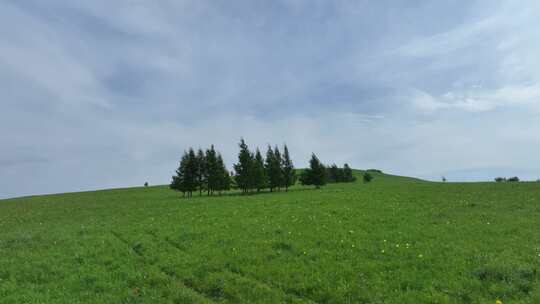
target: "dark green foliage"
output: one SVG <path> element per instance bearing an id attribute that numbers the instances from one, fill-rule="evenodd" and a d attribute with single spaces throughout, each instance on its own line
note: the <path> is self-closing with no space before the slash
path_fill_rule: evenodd
<path id="1" fill-rule="evenodd" d="M 188 198 L 192 196 L 192 192 L 197 189 L 198 181 L 197 177 L 198 175 L 198 166 L 197 157 L 194 152 L 192 148 L 190 148 L 188 153 L 185 152 L 182 158 L 179 166 L 176 171 L 176 175 L 173 176 L 170 188 L 174 190 L 181 191 L 185 195 L 187 194 Z"/>
<path id="2" fill-rule="evenodd" d="M 354 177 L 352 169 L 351 169 L 347 163 L 345 163 L 343 169 L 343 177 L 344 177 L 343 181 L 346 182 L 352 182 L 356 181 L 356 177 Z"/>
<path id="3" fill-rule="evenodd" d="M 317 189 L 326 184 L 326 170 L 325 166 L 321 163 L 315 154 L 313 152 L 310 162 L 310 168 L 304 170 L 300 177 L 300 182 L 304 185 L 314 185 Z"/>
<path id="4" fill-rule="evenodd" d="M 188 159 L 188 155 L 185 151 L 181 159 L 179 166 L 176 170 L 176 175 L 172 176 L 172 180 L 169 186 L 171 188 L 170 189 L 182 192 L 185 195 L 186 190 L 184 186 L 184 176 L 185 178 L 187 168 L 186 167 Z"/>
<path id="5" fill-rule="evenodd" d="M 372 181 L 374 177 L 370 173 L 366 171 L 363 175 L 363 181 L 364 183 L 368 183 Z"/>
<path id="6" fill-rule="evenodd" d="M 279 187 L 282 179 L 281 162 L 281 158 L 278 158 L 271 146 L 268 146 L 265 163 L 265 168 L 268 182 L 268 186 L 271 192 L 275 189 Z"/>
<path id="7" fill-rule="evenodd" d="M 234 165 L 235 175 L 235 179 L 237 187 L 242 190 L 243 193 L 247 193 L 251 189 L 253 185 L 252 180 L 253 156 L 243 138 L 242 138 L 239 145 L 240 151 L 238 157 L 238 163 Z"/>
<path id="8" fill-rule="evenodd" d="M 206 166 L 206 176 L 205 181 L 206 179 L 207 192 L 210 196 L 219 186 L 220 181 L 223 175 L 220 170 L 217 157 L 217 154 L 213 145 L 211 145 L 210 149 L 207 149 L 205 154 Z"/>
<path id="9" fill-rule="evenodd" d="M 180 163 L 179 167 L 176 171 L 176 175 L 174 176 L 170 185 L 171 189 L 177 190 L 182 192 L 190 198 L 192 195 L 192 191 L 199 190 L 200 195 L 202 195 L 202 191 L 206 190 L 208 195 L 212 195 L 216 191 L 222 191 L 231 189 L 231 179 L 226 167 L 220 154 L 215 149 L 213 144 L 205 153 L 201 148 L 196 154 L 191 147 L 188 152 L 185 152 Z"/>
<path id="10" fill-rule="evenodd" d="M 520 181 L 519 177 L 515 176 L 515 177 L 506 178 L 502 177 L 499 177 L 495 178 L 495 181 L 499 183 L 502 182 L 518 182 Z"/>
<path id="11" fill-rule="evenodd" d="M 206 188 L 207 181 L 207 177 L 208 173 L 205 154 L 201 148 L 199 148 L 197 152 L 196 161 L 197 171 L 196 176 L 197 174 L 197 184 L 199 191 L 199 195 L 202 195 L 202 191 Z"/>
<path id="12" fill-rule="evenodd" d="M 335 164 L 334 164 L 329 167 L 327 167 L 327 182 L 330 183 L 352 182 L 354 182 L 356 179 L 353 175 L 352 169 L 350 168 L 348 164 L 344 164 L 344 168 L 340 168 Z"/>
<path id="13" fill-rule="evenodd" d="M 334 164 L 328 167 L 327 168 L 327 175 L 326 173 L 328 183 L 332 183 L 343 182 L 343 179 L 344 175 L 343 170 L 336 165 L 337 164 Z"/>
<path id="14" fill-rule="evenodd" d="M 277 145 L 276 145 L 274 149 L 275 172 L 274 177 L 277 186 L 279 192 L 280 188 L 284 186 L 284 180 L 282 163 L 282 159 L 281 154 Z"/>
<path id="15" fill-rule="evenodd" d="M 254 187 L 259 193 L 261 189 L 263 189 L 267 187 L 267 180 L 266 173 L 264 165 L 264 160 L 261 154 L 259 149 L 257 148 L 253 162 L 253 166 L 252 179 L 254 186 Z"/>
<path id="16" fill-rule="evenodd" d="M 196 154 L 193 152 L 194 158 L 190 156 L 190 153 L 185 153 L 186 159 L 181 162 L 185 166 L 189 165 L 195 168 L 195 172 L 189 171 L 195 175 L 195 185 L 201 196 L 203 190 L 206 190 L 208 195 L 212 195 L 216 191 L 228 190 L 232 188 L 237 189 L 241 189 L 243 193 L 247 193 L 254 189 L 258 192 L 268 187 L 272 191 L 284 187 L 287 191 L 288 188 L 296 183 L 296 172 L 287 147 L 285 144 L 283 157 L 276 145 L 274 149 L 269 145 L 266 160 L 265 160 L 257 147 L 255 155 L 250 150 L 242 137 L 239 144 L 240 150 L 238 157 L 238 163 L 234 165 L 234 173 L 229 174 L 221 156 L 215 149 L 213 145 L 204 152 L 199 148 Z M 187 197 L 191 196 L 191 192 L 187 190 L 184 180 L 187 168 L 180 166 L 177 174 L 173 179 L 171 183 L 171 188 L 181 191 L 184 193 L 189 192 Z"/>
<path id="17" fill-rule="evenodd" d="M 231 189 L 231 176 L 230 176 L 222 157 L 218 152 L 217 159 L 217 167 L 218 171 L 217 175 L 218 177 L 218 181 L 215 190 L 219 191 L 221 194 L 221 191 L 227 191 Z"/>
<path id="18" fill-rule="evenodd" d="M 145 182 L 144 185 L 144 187 L 148 187 L 149 186 L 148 182 Z"/>
<path id="19" fill-rule="evenodd" d="M 287 145 L 284 145 L 284 151 L 282 159 L 282 167 L 283 185 L 287 191 L 289 187 L 295 184 L 296 182 L 296 173 L 292 160 L 291 160 Z"/>

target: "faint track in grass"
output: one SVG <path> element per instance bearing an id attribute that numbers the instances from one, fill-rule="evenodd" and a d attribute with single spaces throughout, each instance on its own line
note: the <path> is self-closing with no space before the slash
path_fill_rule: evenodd
<path id="1" fill-rule="evenodd" d="M 222 271 L 213 273 L 227 273 L 229 274 L 245 280 L 251 281 L 253 284 L 258 285 L 266 289 L 276 291 L 282 294 L 286 298 L 290 298 L 294 300 L 299 301 L 306 303 L 313 304 L 317 304 L 317 301 L 307 297 L 293 293 L 287 292 L 280 287 L 273 284 L 262 281 L 250 275 L 248 275 L 238 270 L 234 270 L 227 268 Z M 151 236 L 155 238 L 158 242 L 163 241 L 182 253 L 184 255 L 188 255 L 182 247 L 173 241 L 168 238 L 161 239 L 155 232 L 146 232 Z M 193 285 L 191 288 L 194 289 Z"/>
<path id="2" fill-rule="evenodd" d="M 211 303 L 209 304 L 215 303 L 207 294 L 199 292 L 199 291 L 188 284 L 174 272 L 168 271 L 163 266 L 151 265 L 144 263 L 143 264 L 145 267 L 157 269 L 160 272 L 168 277 L 174 282 L 183 288 L 190 291 L 196 298 L 204 303 Z M 141 258 L 145 258 L 144 254 L 138 251 L 133 249 L 133 247 L 129 241 L 117 232 L 110 230 L 111 234 L 119 241 L 127 246 L 132 253 Z M 155 237 L 155 234 L 149 233 L 151 235 Z"/>

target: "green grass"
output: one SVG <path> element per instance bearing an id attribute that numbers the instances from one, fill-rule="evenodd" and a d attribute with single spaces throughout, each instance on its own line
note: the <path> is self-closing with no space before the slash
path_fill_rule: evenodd
<path id="1" fill-rule="evenodd" d="M 297 187 L 288 192 L 247 196 L 235 195 L 207 198 L 180 199 L 178 194 L 162 186 L 30 197 L 0 201 L 0 303 L 494 303 L 499 298 L 505 303 L 540 303 L 540 183 L 433 183 L 401 177 L 376 174 L 373 183 L 332 184 L 320 190 Z"/>

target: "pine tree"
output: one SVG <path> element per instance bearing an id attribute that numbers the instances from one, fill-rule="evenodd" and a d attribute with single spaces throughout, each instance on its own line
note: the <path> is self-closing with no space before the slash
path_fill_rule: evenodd
<path id="1" fill-rule="evenodd" d="M 264 164 L 264 160 L 261 154 L 259 149 L 257 147 L 256 152 L 254 157 L 253 166 L 253 173 L 252 180 L 253 178 L 254 187 L 259 193 L 261 189 L 262 189 L 266 188 L 267 182 L 266 174 Z"/>
<path id="2" fill-rule="evenodd" d="M 345 163 L 343 169 L 343 173 L 344 177 L 343 178 L 345 182 L 354 182 L 356 179 L 353 174 L 353 172 L 352 170 L 347 163 Z"/>
<path id="3" fill-rule="evenodd" d="M 282 162 L 283 174 L 283 178 L 285 190 L 286 190 L 287 192 L 289 187 L 295 184 L 296 180 L 296 174 L 293 163 L 290 157 L 287 145 L 284 145 L 284 150 Z"/>
<path id="4" fill-rule="evenodd" d="M 306 169 L 302 172 L 301 179 L 301 183 L 304 185 L 315 185 L 317 189 L 326 184 L 326 170 L 325 166 L 321 163 L 315 154 L 312 155 L 310 162 L 310 168 Z"/>
<path id="5" fill-rule="evenodd" d="M 213 194 L 213 192 L 218 186 L 221 175 L 219 171 L 216 151 L 212 144 L 209 150 L 208 148 L 205 155 L 206 163 L 206 169 L 207 179 L 206 177 L 207 185 L 207 194 L 209 195 Z"/>
<path id="6" fill-rule="evenodd" d="M 201 148 L 199 148 L 197 152 L 196 160 L 197 172 L 197 186 L 199 190 L 199 195 L 202 195 L 202 192 L 205 187 L 206 189 L 207 177 L 207 167 L 205 154 Z"/>
<path id="7" fill-rule="evenodd" d="M 265 166 L 268 184 L 271 192 L 276 188 L 280 187 L 282 173 L 281 170 L 281 157 L 278 150 L 273 148 L 269 145 L 267 150 Z M 278 153 L 276 156 L 276 150 Z"/>
<path id="8" fill-rule="evenodd" d="M 267 184 L 270 190 L 270 192 L 273 192 L 274 187 L 274 183 L 272 181 L 272 177 L 274 158 L 274 154 L 273 150 L 269 144 L 268 146 L 265 162 L 265 169 L 267 181 Z"/>
<path id="9" fill-rule="evenodd" d="M 188 193 L 190 198 L 192 196 L 192 192 L 196 190 L 198 185 L 198 181 L 197 178 L 199 170 L 197 158 L 193 149 L 190 147 L 188 155 L 184 177 L 184 182 L 185 188 Z"/>
<path id="10" fill-rule="evenodd" d="M 228 171 L 224 163 L 222 156 L 218 152 L 217 159 L 217 164 L 219 180 L 216 190 L 220 192 L 221 195 L 221 191 L 226 191 L 230 190 L 231 183 L 231 179 Z"/>
<path id="11" fill-rule="evenodd" d="M 188 155 L 185 151 L 181 159 L 179 166 L 176 171 L 176 175 L 172 177 L 172 181 L 170 185 L 170 188 L 174 190 L 182 192 L 184 197 L 186 194 L 186 189 L 184 179 L 185 181 L 186 171 L 187 169 Z"/>
<path id="12" fill-rule="evenodd" d="M 240 151 L 238 157 L 238 163 L 234 165 L 235 175 L 235 180 L 238 188 L 242 189 L 242 193 L 247 193 L 250 188 L 251 184 L 251 179 L 253 163 L 253 156 L 243 138 L 242 138 L 239 145 Z"/>
<path id="13" fill-rule="evenodd" d="M 336 164 L 332 164 L 331 166 L 327 168 L 327 182 L 332 183 L 336 183 L 341 181 L 340 178 L 340 168 L 338 168 Z"/>
<path id="14" fill-rule="evenodd" d="M 278 189 L 279 192 L 284 185 L 283 166 L 283 164 L 281 154 L 277 145 L 276 145 L 274 149 L 274 163 L 275 161 L 274 168 L 275 171 L 274 176 L 276 185 Z"/>
<path id="15" fill-rule="evenodd" d="M 181 160 L 179 167 L 176 171 L 176 175 L 172 179 L 170 186 L 171 189 L 177 190 L 182 192 L 186 196 L 191 197 L 193 191 L 197 189 L 197 183 L 198 185 L 197 177 L 198 169 L 197 162 L 197 158 L 192 148 L 190 148 L 189 152 L 185 152 Z"/>

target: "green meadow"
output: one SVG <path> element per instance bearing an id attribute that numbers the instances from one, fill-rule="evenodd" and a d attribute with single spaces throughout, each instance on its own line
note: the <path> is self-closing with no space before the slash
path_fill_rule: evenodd
<path id="1" fill-rule="evenodd" d="M 233 192 L 222 196 L 181 199 L 181 194 L 163 186 L 147 187 L 28 197 L 0 201 L 0 303 L 428 303 L 529 303 L 540 304 L 540 183 L 437 183 L 375 173 L 375 179 L 367 185 L 361 182 L 330 184 L 318 190 L 311 187 L 295 186 L 286 192 L 243 195 Z"/>

